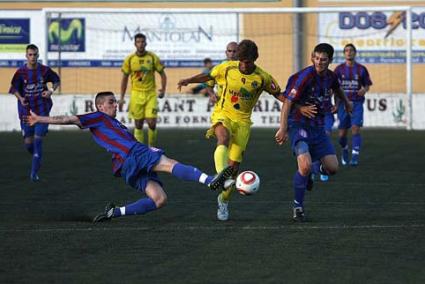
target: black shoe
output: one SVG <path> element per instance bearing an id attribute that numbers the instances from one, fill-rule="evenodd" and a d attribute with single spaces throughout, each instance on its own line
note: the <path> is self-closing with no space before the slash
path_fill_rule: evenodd
<path id="1" fill-rule="evenodd" d="M 307 191 L 312 191 L 314 183 L 314 178 L 312 173 L 310 173 L 309 177 L 308 175 L 308 179 L 307 186 L 306 187 Z"/>
<path id="2" fill-rule="evenodd" d="M 305 222 L 306 220 L 305 214 L 303 208 L 301 207 L 296 207 L 294 208 L 293 209 L 293 221 L 296 222 Z"/>
<path id="3" fill-rule="evenodd" d="M 102 222 L 109 221 L 112 219 L 113 213 L 115 206 L 113 203 L 108 203 L 105 208 L 105 211 L 102 213 L 94 217 L 93 222 L 93 223 L 97 223 Z"/>
<path id="4" fill-rule="evenodd" d="M 232 177 L 233 173 L 233 167 L 231 166 L 229 166 L 215 176 L 208 186 L 209 186 L 210 189 L 215 191 L 218 189 L 223 189 L 225 181 L 231 177 Z"/>

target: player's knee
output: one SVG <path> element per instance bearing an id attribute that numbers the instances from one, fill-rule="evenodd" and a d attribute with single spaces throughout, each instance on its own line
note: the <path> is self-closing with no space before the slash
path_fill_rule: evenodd
<path id="1" fill-rule="evenodd" d="M 143 128 L 144 120 L 135 120 L 135 127 L 139 129 L 142 129 Z"/>
<path id="2" fill-rule="evenodd" d="M 327 174 L 330 175 L 335 175 L 337 172 L 339 167 L 337 162 L 336 164 L 328 165 L 324 166 L 324 168 Z"/>
<path id="3" fill-rule="evenodd" d="M 154 201 L 157 208 L 160 208 L 166 205 L 167 201 L 167 195 L 164 193 L 156 197 Z"/>

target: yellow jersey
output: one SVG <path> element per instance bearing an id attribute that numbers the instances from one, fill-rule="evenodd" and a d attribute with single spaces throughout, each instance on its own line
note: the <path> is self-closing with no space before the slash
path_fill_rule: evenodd
<path id="1" fill-rule="evenodd" d="M 156 87 L 155 78 L 155 71 L 160 73 L 165 69 L 160 60 L 158 56 L 152 52 L 146 51 L 141 57 L 134 53 L 126 57 L 124 61 L 121 69 L 124 74 L 130 75 L 131 81 L 132 90 L 145 92 L 148 91 L 155 91 Z"/>
<path id="2" fill-rule="evenodd" d="M 221 88 L 221 94 L 219 94 L 220 99 L 216 105 L 215 111 L 221 111 L 232 120 L 235 121 L 251 122 L 251 115 L 254 107 L 263 91 L 265 91 L 272 95 L 278 95 L 280 92 L 280 87 L 274 78 L 268 73 L 257 66 L 252 74 L 244 74 L 239 71 L 239 61 L 226 61 L 214 67 L 209 74 Z"/>

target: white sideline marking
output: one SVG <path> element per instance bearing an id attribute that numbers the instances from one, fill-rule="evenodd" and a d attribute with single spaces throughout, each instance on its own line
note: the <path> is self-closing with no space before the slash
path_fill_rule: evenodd
<path id="1" fill-rule="evenodd" d="M 125 226 L 113 227 L 100 227 L 100 224 L 89 228 L 34 228 L 12 229 L 0 229 L 0 233 L 30 232 L 42 233 L 45 232 L 93 232 L 116 231 L 151 231 L 153 230 L 157 232 L 178 231 L 198 231 L 221 230 L 248 230 L 255 231 L 278 230 L 340 230 L 365 229 L 387 229 L 410 228 L 425 228 L 425 224 L 390 225 L 340 225 L 326 226 L 314 225 L 310 226 L 306 223 L 302 225 L 290 225 L 268 226 L 226 226 L 180 226 L 162 227 L 158 228 L 153 226 L 149 227 L 129 227 Z"/>

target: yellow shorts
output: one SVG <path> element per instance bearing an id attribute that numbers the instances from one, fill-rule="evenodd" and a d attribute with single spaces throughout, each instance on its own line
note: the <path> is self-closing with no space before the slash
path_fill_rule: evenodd
<path id="1" fill-rule="evenodd" d="M 146 118 L 158 118 L 158 107 L 157 94 L 155 90 L 146 92 L 134 91 L 132 89 L 131 93 L 129 109 L 129 117 L 138 120 Z"/>
<path id="2" fill-rule="evenodd" d="M 206 138 L 215 137 L 214 129 L 217 125 L 221 123 L 230 133 L 229 153 L 229 159 L 236 162 L 242 162 L 244 152 L 245 152 L 249 140 L 251 129 L 251 123 L 246 122 L 234 121 L 229 118 L 222 113 L 215 110 L 211 116 L 212 126 L 208 129 L 206 134 Z"/>

